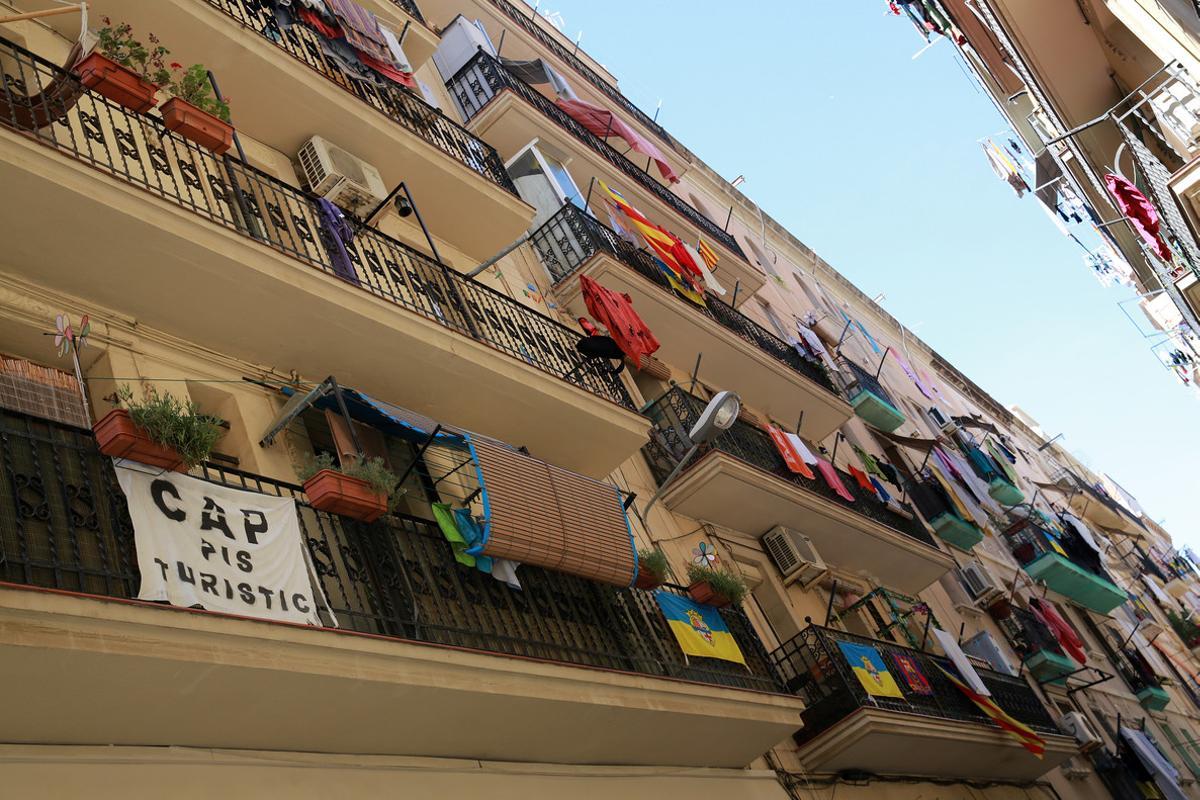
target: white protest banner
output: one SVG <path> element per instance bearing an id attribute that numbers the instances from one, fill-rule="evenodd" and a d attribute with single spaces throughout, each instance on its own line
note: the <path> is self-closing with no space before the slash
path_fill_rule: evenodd
<path id="1" fill-rule="evenodd" d="M 134 529 L 138 564 L 142 580 L 137 598 L 273 620 L 320 625 L 295 504 L 293 499 L 263 495 L 222 486 L 174 472 L 158 474 L 117 466 L 118 480 L 127 498 Z"/>

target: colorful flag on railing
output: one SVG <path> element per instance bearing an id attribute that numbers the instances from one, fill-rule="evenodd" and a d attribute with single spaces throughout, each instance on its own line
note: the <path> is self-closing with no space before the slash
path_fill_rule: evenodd
<path id="1" fill-rule="evenodd" d="M 872 696 L 904 698 L 904 695 L 884 663 L 881 655 L 875 647 L 846 641 L 838 641 L 837 643 L 845 659 L 867 693 Z"/>
<path id="2" fill-rule="evenodd" d="M 650 248 L 671 287 L 688 300 L 702 306 L 706 305 L 703 290 L 697 283 L 690 271 L 680 263 L 676 250 L 678 238 L 651 222 L 638 210 L 631 205 L 620 192 L 610 187 L 604 181 L 596 181 L 601 188 L 625 215 Z"/>
<path id="3" fill-rule="evenodd" d="M 719 260 L 719 255 L 700 237 L 698 237 L 696 249 L 706 263 L 709 269 L 714 269 Z"/>
<path id="4" fill-rule="evenodd" d="M 942 667 L 937 665 L 945 677 L 1006 733 L 1015 739 L 1027 750 L 1040 759 L 1044 757 L 1046 742 L 1039 735 L 1026 725 L 1013 718 L 1002 709 L 990 698 L 980 694 L 971 689 L 958 677 Z"/>
<path id="5" fill-rule="evenodd" d="M 719 612 L 716 608 L 696 603 L 686 597 L 663 591 L 657 591 L 654 596 L 682 651 L 688 655 L 721 659 L 746 665 L 745 658 Z"/>
<path id="6" fill-rule="evenodd" d="M 893 653 L 892 659 L 896 666 L 898 671 L 912 693 L 928 696 L 934 695 L 933 689 L 920 667 L 919 663 L 915 657 L 909 654 Z"/>

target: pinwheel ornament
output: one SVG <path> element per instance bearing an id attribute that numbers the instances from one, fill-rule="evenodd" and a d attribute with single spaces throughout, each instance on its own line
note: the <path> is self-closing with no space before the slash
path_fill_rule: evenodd
<path id="1" fill-rule="evenodd" d="M 693 562 L 698 565 L 706 567 L 714 566 L 719 562 L 719 558 L 712 546 L 706 542 L 702 542 L 692 550 L 693 558 Z"/>

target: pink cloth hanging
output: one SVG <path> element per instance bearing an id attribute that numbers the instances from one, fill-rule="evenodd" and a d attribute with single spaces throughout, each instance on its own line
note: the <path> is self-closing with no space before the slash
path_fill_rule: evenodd
<path id="1" fill-rule="evenodd" d="M 836 470 L 831 463 L 823 459 L 818 458 L 816 465 L 826 483 L 835 493 L 848 502 L 854 502 L 855 498 L 847 489 L 841 480 Z"/>
<path id="2" fill-rule="evenodd" d="M 606 109 L 578 99 L 565 100 L 559 99 L 554 102 L 558 107 L 593 134 L 602 138 L 617 136 L 625 140 L 635 152 L 646 155 L 655 161 L 662 176 L 672 183 L 677 183 L 681 180 L 675 173 L 659 148 L 614 114 Z"/>
<path id="3" fill-rule="evenodd" d="M 1161 224 L 1158 211 L 1145 195 L 1126 179 L 1110 172 L 1104 178 L 1106 186 L 1115 199 L 1123 215 L 1129 219 L 1133 226 L 1159 258 L 1167 262 L 1172 261 L 1172 252 L 1159 233 Z"/>

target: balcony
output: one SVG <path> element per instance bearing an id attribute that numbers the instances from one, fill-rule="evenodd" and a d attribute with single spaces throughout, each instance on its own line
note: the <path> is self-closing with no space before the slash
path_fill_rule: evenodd
<path id="1" fill-rule="evenodd" d="M 897 408 L 889 394 L 883 388 L 877 377 L 849 359 L 842 359 L 842 363 L 850 370 L 850 381 L 847 387 L 847 395 L 856 415 L 883 431 L 892 432 L 899 428 L 905 421 L 905 417 Z"/>
<path id="2" fill-rule="evenodd" d="M 269 3 L 247 0 L 98 0 L 88 4 L 93 19 L 105 16 L 130 22 L 137 32 L 154 31 L 172 50 L 171 58 L 184 64 L 203 63 L 214 70 L 223 92 L 232 99 L 233 120 L 240 129 L 264 144 L 292 157 L 316 133 L 377 167 L 389 189 L 405 179 L 432 231 L 475 259 L 485 259 L 524 232 L 534 212 L 519 199 L 496 151 L 414 94 L 395 86 L 380 86 L 353 79 L 322 52 L 319 36 L 300 24 L 281 31 Z M 427 59 L 439 41 L 436 33 L 403 11 L 406 5 L 388 0 L 358 0 L 400 32 L 407 19 L 406 52 L 415 62 Z M 52 18 L 70 41 L 78 35 L 77 16 Z M 44 7 L 44 3 L 24 0 L 29 7 Z"/>
<path id="3" fill-rule="evenodd" d="M 1101 563 L 1099 555 L 1071 530 L 1052 533 L 1041 525 L 1030 520 L 1020 520 L 1007 529 L 1004 535 L 1014 556 L 1030 576 L 1045 583 L 1050 589 L 1098 613 L 1106 614 L 1127 600 L 1127 594 L 1116 585 Z"/>
<path id="4" fill-rule="evenodd" d="M 952 557 L 938 549 L 931 535 L 906 507 L 889 507 L 859 488 L 851 476 L 841 472 L 841 481 L 855 498 L 853 503 L 843 500 L 819 478 L 813 482 L 790 472 L 766 433 L 740 420 L 734 426 L 702 449 L 700 455 L 678 476 L 663 495 L 662 502 L 676 512 L 756 537 L 781 524 L 807 534 L 826 562 L 872 575 L 880 584 L 914 595 L 955 566 Z M 676 386 L 654 402 L 645 411 L 655 424 L 651 443 L 643 449 L 654 475 L 660 483 L 692 445 L 686 436 L 706 404 Z"/>
<path id="5" fill-rule="evenodd" d="M 397 514 L 368 525 L 313 510 L 303 502 L 300 487 L 209 465 L 197 477 L 262 493 L 297 497 L 303 534 L 340 628 L 287 625 L 134 601 L 139 580 L 132 526 L 109 459 L 97 452 L 90 432 L 0 411 L 0 601 L 0 678 L 26 688 L 7 703 L 0 731 L 7 742 L 160 745 L 599 764 L 742 767 L 799 728 L 800 702 L 782 691 L 766 653 L 745 616 L 733 608 L 721 612 L 749 665 L 683 656 L 649 593 L 625 590 L 527 566 L 519 568 L 523 591 L 513 591 L 479 571 L 459 567 L 433 521 Z M 154 714 L 129 714 L 129 708 L 154 708 Z"/>
<path id="6" fill-rule="evenodd" d="M 571 174 L 578 186 L 588 186 L 594 177 L 620 189 L 630 203 L 686 240 L 694 241 L 699 233 L 721 256 L 718 270 L 722 283 L 731 289 L 735 283 L 740 283 L 739 297 L 748 297 L 765 283 L 764 273 L 749 265 L 735 238 L 617 150 L 570 117 L 542 93 L 510 74 L 496 59 L 481 51 L 446 82 L 470 130 L 483 138 L 508 159 L 536 138 L 559 152 L 579 157 L 571 159 Z"/>
<path id="7" fill-rule="evenodd" d="M 799 757 L 807 772 L 828 774 L 851 770 L 890 775 L 1034 781 L 1077 752 L 1074 740 L 1061 735 L 1036 694 L 1023 680 L 976 667 L 996 703 L 1010 715 L 1034 729 L 1046 742 L 1045 758 L 1039 761 L 999 728 L 942 675 L 936 665 L 947 661 L 918 650 L 812 625 L 771 654 L 789 689 L 805 699 L 804 726 L 795 736 Z M 901 698 L 868 696 L 839 646 L 843 642 L 875 647 L 905 696 Z M 906 655 L 916 663 L 930 686 L 931 695 L 908 691 L 894 657 Z"/>
<path id="8" fill-rule="evenodd" d="M 706 382 L 736 390 L 750 405 L 782 420 L 803 420 L 803 434 L 816 442 L 828 436 L 850 417 L 852 408 L 837 395 L 823 367 L 809 361 L 793 347 L 715 296 L 707 295 L 707 309 L 677 296 L 648 252 L 636 249 L 575 205 L 567 204 L 532 234 L 532 241 L 555 286 L 556 295 L 575 317 L 588 314 L 580 292 L 579 275 L 587 275 L 610 289 L 633 297 L 635 309 L 662 343 L 656 356 L 670 364 L 691 368 L 698 354 L 702 354 L 700 372 Z"/>
<path id="9" fill-rule="evenodd" d="M 1150 711 L 1162 711 L 1169 703 L 1171 698 L 1164 687 L 1166 680 L 1155 672 L 1149 661 L 1132 641 L 1133 637 L 1109 624 L 1098 624 L 1088 616 L 1085 621 L 1119 675 L 1144 708 Z"/>
<path id="10" fill-rule="evenodd" d="M 1016 506 L 1024 502 L 1024 493 L 1010 481 L 1000 466 L 988 455 L 970 441 L 964 441 L 961 446 L 966 459 L 978 477 L 988 485 L 988 494 L 996 501 L 1007 506 Z"/>
<path id="11" fill-rule="evenodd" d="M 646 427 L 618 378 L 582 359 L 574 348 L 580 334 L 372 229 L 362 228 L 348 247 L 348 267 L 324 241 L 316 203 L 298 189 L 231 158 L 222 159 L 163 129 L 156 117 L 134 115 L 93 93 L 86 93 L 52 125 L 35 130 L 17 129 L 5 94 L 0 94 L 0 181 L 6 188 L 0 233 L 8 244 L 4 269 L 34 283 L 88 299 L 98 314 L 105 307 L 217 351 L 311 375 L 326 374 L 331 363 L 350 384 L 465 428 L 528 446 L 536 455 L 577 471 L 597 475 L 611 471 L 645 442 Z M 12 44 L 0 44 L 12 80 L 33 90 L 55 78 L 72 80 L 48 63 Z M 204 313 L 180 314 L 180 301 Z"/>
<path id="12" fill-rule="evenodd" d="M 976 525 L 962 518 L 954 508 L 942 487 L 934 481 L 926 480 L 913 483 L 909 490 L 909 494 L 914 504 L 942 540 L 964 551 L 968 551 L 983 540 L 983 534 Z"/>
<path id="13" fill-rule="evenodd" d="M 1082 667 L 1068 656 L 1052 632 L 1028 610 L 1012 605 L 1010 617 L 997 621 L 1013 647 L 1021 658 L 1025 668 L 1041 683 L 1064 685 L 1068 676 Z"/>

